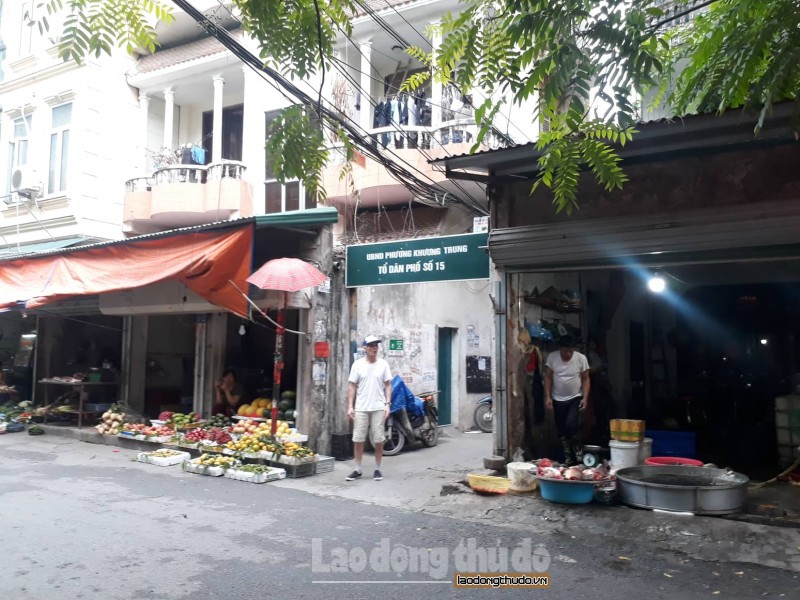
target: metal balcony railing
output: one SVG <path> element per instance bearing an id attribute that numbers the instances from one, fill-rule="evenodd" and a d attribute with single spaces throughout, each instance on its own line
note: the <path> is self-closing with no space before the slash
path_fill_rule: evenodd
<path id="1" fill-rule="evenodd" d="M 158 185 L 180 183 L 206 183 L 207 167 L 203 165 L 193 165 L 183 164 L 181 165 L 174 165 L 161 167 L 154 172 L 153 179 L 153 185 Z"/>

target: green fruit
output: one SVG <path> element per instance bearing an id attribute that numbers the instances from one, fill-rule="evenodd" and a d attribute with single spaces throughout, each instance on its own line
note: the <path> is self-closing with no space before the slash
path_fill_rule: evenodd
<path id="1" fill-rule="evenodd" d="M 290 399 L 294 400 L 296 397 L 296 392 L 291 390 L 286 390 L 281 393 L 281 398 L 286 399 Z"/>

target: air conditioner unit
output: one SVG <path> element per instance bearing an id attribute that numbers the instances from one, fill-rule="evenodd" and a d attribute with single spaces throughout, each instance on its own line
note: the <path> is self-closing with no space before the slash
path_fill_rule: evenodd
<path id="1" fill-rule="evenodd" d="M 12 177 L 12 189 L 21 195 L 31 198 L 35 198 L 42 192 L 42 184 L 36 171 L 27 165 L 20 165 L 13 170 Z"/>

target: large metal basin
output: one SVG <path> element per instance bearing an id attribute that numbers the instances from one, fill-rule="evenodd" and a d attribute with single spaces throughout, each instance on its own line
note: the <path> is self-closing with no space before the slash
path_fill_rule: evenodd
<path id="1" fill-rule="evenodd" d="M 621 499 L 626 504 L 639 507 L 672 511 L 691 512 L 696 514 L 719 515 L 740 512 L 745 506 L 749 481 L 746 476 L 732 471 L 714 468 L 687 466 L 638 466 L 617 470 L 618 489 Z"/>

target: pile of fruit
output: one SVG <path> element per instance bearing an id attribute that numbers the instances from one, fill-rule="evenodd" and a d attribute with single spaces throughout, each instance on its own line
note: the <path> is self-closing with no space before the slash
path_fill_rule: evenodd
<path id="1" fill-rule="evenodd" d="M 213 427 L 205 430 L 206 434 L 206 440 L 216 443 L 217 445 L 222 446 L 230 442 L 232 439 L 231 435 L 223 429 L 218 427 Z"/>
<path id="2" fill-rule="evenodd" d="M 177 413 L 172 413 L 169 419 L 160 419 L 165 420 L 176 429 L 183 428 L 196 423 L 199 418 L 197 414 L 193 412 L 187 414 L 175 412 Z M 162 413 L 160 416 L 164 415 L 166 413 Z"/>
<path id="3" fill-rule="evenodd" d="M 246 421 L 240 422 L 232 427 L 232 433 L 271 433 L 271 420 L 260 422 L 250 420 Z M 276 437 L 280 437 L 284 435 L 288 435 L 291 431 L 289 424 L 284 421 L 277 421 Z"/>
<path id="4" fill-rule="evenodd" d="M 160 458 L 169 458 L 183 454 L 183 452 L 167 449 L 161 449 L 156 451 L 145 453 L 149 456 Z"/>
<path id="5" fill-rule="evenodd" d="M 191 443 L 197 443 L 203 440 L 207 439 L 207 431 L 201 428 L 197 428 L 189 431 L 184 435 L 184 440 Z"/>
<path id="6" fill-rule="evenodd" d="M 255 464 L 244 464 L 236 467 L 236 471 L 240 471 L 257 474 L 268 473 L 274 470 L 274 469 L 265 465 Z"/>
<path id="7" fill-rule="evenodd" d="M 258 398 L 249 404 L 245 404 L 240 407 L 237 412 L 237 416 L 243 416 L 257 418 L 269 418 L 271 415 L 272 401 L 264 397 Z"/>
<path id="8" fill-rule="evenodd" d="M 283 420 L 295 422 L 296 394 L 294 391 L 288 390 L 281 393 L 281 399 L 278 404 L 278 413 L 277 418 Z"/>
<path id="9" fill-rule="evenodd" d="M 247 434 L 242 436 L 239 440 L 233 440 L 228 442 L 225 447 L 229 450 L 236 452 L 251 453 L 257 453 L 261 451 L 274 452 L 276 448 L 276 443 L 268 441 L 268 437 L 261 435 Z"/>
<path id="10" fill-rule="evenodd" d="M 223 428 L 227 427 L 231 424 L 231 420 L 225 415 L 221 413 L 211 416 L 207 424 L 208 427 L 214 427 Z"/>
<path id="11" fill-rule="evenodd" d="M 129 432 L 135 435 L 143 435 L 147 437 L 170 437 L 175 435 L 175 431 L 171 428 L 167 426 L 156 426 L 133 423 L 126 423 L 122 425 L 121 432 Z"/>
<path id="12" fill-rule="evenodd" d="M 282 454 L 286 456 L 300 458 L 314 457 L 316 453 L 304 446 L 293 442 L 285 442 L 282 444 L 283 450 Z"/>
<path id="13" fill-rule="evenodd" d="M 113 405 L 109 410 L 102 414 L 101 419 L 99 424 L 95 426 L 96 431 L 102 435 L 117 435 L 122 429 L 125 416 L 123 412 L 115 405 Z"/>
<path id="14" fill-rule="evenodd" d="M 203 454 L 193 462 L 198 465 L 214 467 L 219 467 L 226 469 L 234 467 L 238 465 L 239 461 L 233 457 L 214 454 Z"/>

